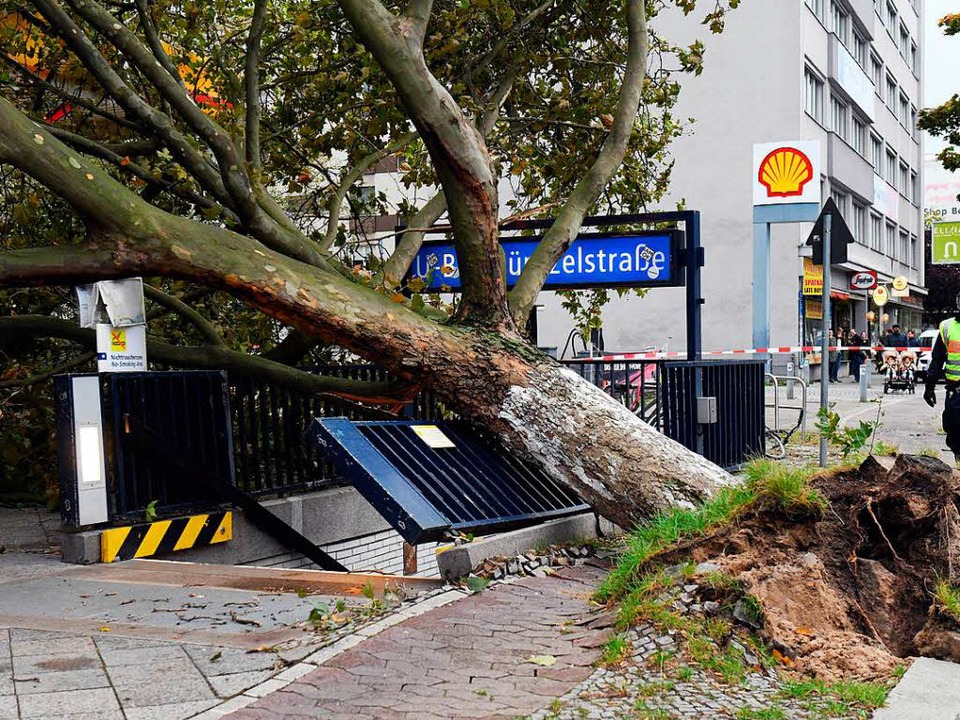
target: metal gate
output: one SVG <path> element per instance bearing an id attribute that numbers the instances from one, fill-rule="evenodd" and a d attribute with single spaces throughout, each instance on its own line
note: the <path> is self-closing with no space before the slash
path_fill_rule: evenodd
<path id="1" fill-rule="evenodd" d="M 113 445 L 114 470 L 113 517 L 141 516 L 150 502 L 165 512 L 216 504 L 222 500 L 205 487 L 175 469 L 172 465 L 161 463 L 141 451 L 136 438 L 138 434 L 162 438 L 166 450 L 181 463 L 202 468 L 212 476 L 234 480 L 232 431 L 225 373 L 216 371 L 172 372 L 119 373 L 106 376 L 103 399 L 109 424 L 109 437 Z"/>

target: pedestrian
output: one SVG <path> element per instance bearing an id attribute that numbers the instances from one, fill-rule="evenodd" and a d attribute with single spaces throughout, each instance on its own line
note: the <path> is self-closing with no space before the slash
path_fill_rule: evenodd
<path id="1" fill-rule="evenodd" d="M 947 446 L 954 454 L 955 462 L 960 465 L 960 294 L 958 294 L 955 316 L 940 323 L 938 332 L 933 348 L 927 373 L 926 386 L 923 399 L 931 408 L 936 405 L 935 387 L 941 376 L 945 379 L 945 396 L 942 417 L 942 426 L 945 433 Z"/>
<path id="2" fill-rule="evenodd" d="M 883 343 L 884 347 L 897 348 L 905 348 L 908 344 L 907 337 L 901 333 L 899 324 L 894 324 L 888 335 L 884 338 Z"/>
<path id="3" fill-rule="evenodd" d="M 839 330 L 836 334 L 832 328 L 828 330 L 828 347 L 829 345 L 827 369 L 828 381 L 831 383 L 838 382 L 838 375 L 840 363 L 840 353 L 836 348 L 837 344 L 841 341 L 837 338 L 840 334 Z"/>
<path id="4" fill-rule="evenodd" d="M 855 382 L 859 382 L 861 369 L 864 359 L 864 354 L 861 348 L 867 344 L 865 338 L 857 332 L 855 328 L 851 327 L 848 336 L 848 344 L 853 348 L 858 348 L 849 350 L 849 371 Z"/>
<path id="5" fill-rule="evenodd" d="M 919 341 L 916 337 L 914 330 L 909 330 L 907 333 L 907 347 L 920 347 Z"/>

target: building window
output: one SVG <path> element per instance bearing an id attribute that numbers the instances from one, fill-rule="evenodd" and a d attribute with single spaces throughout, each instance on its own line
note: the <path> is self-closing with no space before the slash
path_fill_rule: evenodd
<path id="1" fill-rule="evenodd" d="M 835 0 L 831 0 L 831 28 L 834 33 L 843 44 L 847 45 L 849 41 L 848 37 L 849 27 L 849 17 L 845 10 Z"/>
<path id="2" fill-rule="evenodd" d="M 910 255 L 909 238 L 908 233 L 904 230 L 899 231 L 899 255 L 896 259 L 905 264 L 910 264 Z"/>
<path id="3" fill-rule="evenodd" d="M 864 37 L 855 28 L 852 33 L 853 43 L 853 55 L 858 63 L 863 69 L 867 69 L 868 65 L 868 49 L 867 51 L 868 44 Z"/>
<path id="4" fill-rule="evenodd" d="M 897 158 L 896 154 L 890 146 L 887 146 L 885 160 L 883 177 L 890 185 L 896 187 Z"/>
<path id="5" fill-rule="evenodd" d="M 823 17 L 823 0 L 806 0 L 806 4 L 818 19 L 822 21 Z"/>
<path id="6" fill-rule="evenodd" d="M 882 175 L 883 149 L 884 145 L 882 139 L 878 136 L 874 134 L 871 134 L 871 161 L 877 175 Z"/>
<path id="7" fill-rule="evenodd" d="M 914 171 L 910 171 L 910 188 L 908 197 L 914 205 L 919 205 L 919 195 L 918 174 Z"/>
<path id="8" fill-rule="evenodd" d="M 866 148 L 866 125 L 860 118 L 855 115 L 852 118 L 851 142 L 853 149 L 862 156 L 865 156 Z"/>
<path id="9" fill-rule="evenodd" d="M 905 163 L 901 162 L 899 165 L 898 189 L 904 197 L 910 198 L 910 191 L 909 168 Z"/>
<path id="10" fill-rule="evenodd" d="M 887 0 L 886 4 L 885 27 L 891 38 L 896 38 L 898 25 L 898 16 L 896 6 L 891 0 Z"/>
<path id="11" fill-rule="evenodd" d="M 909 65 L 914 74 L 917 75 L 919 74 L 918 58 L 918 51 L 916 43 L 911 42 Z"/>
<path id="12" fill-rule="evenodd" d="M 910 121 L 910 107 L 909 100 L 905 94 L 900 93 L 899 98 L 899 120 L 902 126 L 909 131 L 911 130 Z"/>
<path id="13" fill-rule="evenodd" d="M 897 233 L 897 229 L 895 224 L 887 222 L 885 228 L 885 235 L 884 254 L 892 258 L 895 257 Z"/>
<path id="14" fill-rule="evenodd" d="M 868 242 L 866 231 L 867 215 L 867 207 L 854 201 L 852 211 L 852 219 L 851 230 L 856 242 L 866 245 Z"/>
<path id="15" fill-rule="evenodd" d="M 870 213 L 870 248 L 880 253 L 882 246 L 882 231 L 883 225 L 880 215 Z"/>
<path id="16" fill-rule="evenodd" d="M 896 115 L 897 103 L 897 84 L 895 78 L 888 73 L 886 76 L 886 90 L 885 101 L 888 108 Z"/>
<path id="17" fill-rule="evenodd" d="M 910 119 L 908 128 L 913 139 L 918 141 L 917 116 L 917 108 L 911 104 L 910 109 Z"/>
<path id="18" fill-rule="evenodd" d="M 823 122 L 823 91 L 824 83 L 809 67 L 805 67 L 805 90 L 804 107 L 805 111 L 822 124 Z"/>
<path id="19" fill-rule="evenodd" d="M 877 55 L 871 53 L 870 60 L 870 73 L 877 95 L 882 97 L 883 87 L 883 63 Z"/>
<path id="20" fill-rule="evenodd" d="M 900 26 L 899 39 L 899 52 L 905 61 L 909 62 L 910 38 L 909 33 L 905 25 L 901 24 Z"/>
<path id="21" fill-rule="evenodd" d="M 831 129 L 844 140 L 848 140 L 848 125 L 849 109 L 847 105 L 836 96 L 831 94 Z"/>
<path id="22" fill-rule="evenodd" d="M 848 195 L 838 190 L 834 190 L 832 189 L 830 194 L 842 216 L 847 216 L 847 211 Z"/>
<path id="23" fill-rule="evenodd" d="M 914 268 L 919 268 L 921 265 L 921 260 L 919 250 L 919 244 L 916 236 L 911 235 L 910 240 L 910 265 Z"/>

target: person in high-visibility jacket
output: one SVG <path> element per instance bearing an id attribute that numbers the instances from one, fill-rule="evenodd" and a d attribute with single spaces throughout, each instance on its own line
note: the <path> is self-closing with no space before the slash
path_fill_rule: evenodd
<path id="1" fill-rule="evenodd" d="M 932 352 L 923 399 L 931 408 L 936 405 L 935 386 L 942 375 L 945 381 L 945 397 L 942 418 L 942 426 L 945 433 L 947 445 L 954 454 L 955 460 L 960 464 L 960 308 L 955 316 L 940 323 L 939 330 Z M 960 306 L 960 295 L 958 295 L 958 309 Z"/>

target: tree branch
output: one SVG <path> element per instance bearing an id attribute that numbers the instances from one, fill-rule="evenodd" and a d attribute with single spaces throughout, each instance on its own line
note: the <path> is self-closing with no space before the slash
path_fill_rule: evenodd
<path id="1" fill-rule="evenodd" d="M 384 264 L 382 272 L 385 282 L 390 286 L 398 284 L 411 265 L 422 245 L 425 234 L 424 230 L 433 226 L 446 210 L 446 202 L 444 194 L 441 190 L 435 195 L 409 219 L 409 228 L 402 231 L 394 251 Z"/>
<path id="2" fill-rule="evenodd" d="M 201 186 L 222 204 L 229 206 L 230 200 L 220 175 L 210 162 L 177 130 L 169 117 L 151 106 L 131 89 L 100 53 L 89 38 L 55 0 L 31 0 L 35 6 L 85 67 L 96 79 L 107 93 L 111 95 L 130 117 L 135 119 L 162 139 L 165 145 L 177 160 L 198 182 Z"/>
<path id="3" fill-rule="evenodd" d="M 427 69 L 417 28 L 393 15 L 377 0 L 338 0 L 351 25 L 392 83 L 408 116 L 414 124 L 432 159 L 447 202 L 457 250 L 462 292 L 458 315 L 459 321 L 490 327 L 513 334 L 517 332 L 507 310 L 497 223 L 499 204 L 497 185 L 483 139 L 448 92 Z M 425 9 L 425 3 L 411 3 L 411 9 Z"/>
<path id="4" fill-rule="evenodd" d="M 627 0 L 628 59 L 614 118 L 610 131 L 591 167 L 574 189 L 554 223 L 547 231 L 523 270 L 509 297 L 511 314 L 518 325 L 526 320 L 548 275 L 564 252 L 570 247 L 585 216 L 622 163 L 630 140 L 642 93 L 647 64 L 648 40 L 645 0 Z"/>
<path id="5" fill-rule="evenodd" d="M 316 339 L 298 330 L 291 329 L 280 343 L 262 355 L 266 359 L 287 365 L 291 365 L 298 362 L 318 344 Z"/>
<path id="6" fill-rule="evenodd" d="M 432 10 L 432 0 L 409 0 L 405 13 L 405 17 L 411 21 L 411 25 L 412 35 L 422 47 Z"/>
<path id="7" fill-rule="evenodd" d="M 178 182 L 166 182 L 141 166 L 132 162 L 126 154 L 122 154 L 107 146 L 53 124 L 45 124 L 46 129 L 61 141 L 83 153 L 106 161 L 150 185 L 164 192 L 168 192 L 201 208 L 219 211 L 229 221 L 240 222 L 232 211 L 219 205 L 209 198 L 184 187 Z M 124 149 L 123 144 L 114 144 L 113 147 Z"/>
<path id="8" fill-rule="evenodd" d="M 36 374 L 24 379 L 12 379 L 0 381 L 0 389 L 27 387 L 47 380 L 55 376 L 63 373 L 96 358 L 96 352 L 86 352 L 72 359 L 41 373 Z"/>
<path id="9" fill-rule="evenodd" d="M 214 325 L 197 311 L 182 300 L 159 289 L 144 283 L 143 287 L 145 296 L 159 305 L 172 311 L 186 320 L 198 330 L 208 345 L 225 346 L 224 340 Z"/>
<path id="10" fill-rule="evenodd" d="M 147 0 L 135 0 L 137 10 L 141 26 L 150 48 L 156 60 L 179 85 L 185 89 L 185 85 L 177 67 L 173 63 L 165 50 L 150 12 Z"/>
<path id="11" fill-rule="evenodd" d="M 159 66 L 148 49 L 142 45 L 136 35 L 94 0 L 70 0 L 77 13 L 93 26 L 119 50 L 130 63 L 134 65 L 213 152 L 218 162 L 220 176 L 232 207 L 252 234 L 268 246 L 302 261 L 319 266 L 324 264 L 324 259 L 304 236 L 278 224 L 261 207 L 244 163 L 229 133 L 215 122 L 198 107 L 187 91 Z M 38 2 L 53 2 L 53 0 L 34 0 Z"/>
<path id="12" fill-rule="evenodd" d="M 372 382 L 318 375 L 293 368 L 267 359 L 261 356 L 250 355 L 221 346 L 184 347 L 147 339 L 147 355 L 150 362 L 176 367 L 225 370 L 230 373 L 267 381 L 302 393 L 327 397 L 337 401 L 367 402 L 394 406 L 410 401 L 419 389 L 404 384 L 391 382 Z M 11 336 L 19 339 L 57 337 L 96 351 L 96 334 L 94 330 L 81 328 L 73 321 L 39 315 L 0 316 L 0 337 Z"/>
<path id="13" fill-rule="evenodd" d="M 264 30 L 267 0 L 255 0 L 253 15 L 246 48 L 244 81 L 246 104 L 245 134 L 246 138 L 245 149 L 247 162 L 258 171 L 261 167 L 260 136 L 259 58 L 262 36 Z"/>
<path id="14" fill-rule="evenodd" d="M 350 189 L 363 175 L 368 169 L 385 157 L 396 152 L 411 142 L 416 138 L 416 132 L 411 132 L 404 135 L 389 145 L 367 155 L 357 162 L 343 178 L 341 182 L 336 188 L 328 204 L 328 221 L 324 239 L 320 245 L 322 250 L 327 251 L 331 248 L 336 238 L 339 227 L 339 218 L 343 201 Z"/>

